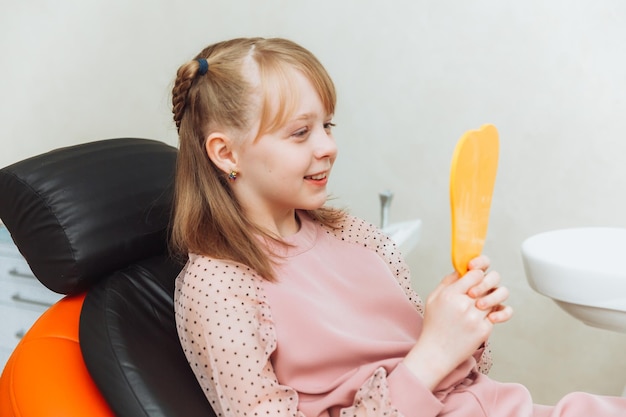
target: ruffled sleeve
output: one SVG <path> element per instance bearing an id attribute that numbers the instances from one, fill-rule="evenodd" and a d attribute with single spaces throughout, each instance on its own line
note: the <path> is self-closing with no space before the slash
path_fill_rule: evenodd
<path id="1" fill-rule="evenodd" d="M 270 358 L 277 345 L 276 334 L 270 308 L 261 289 L 262 278 L 249 268 L 233 262 L 192 255 L 176 282 L 175 304 L 178 333 L 184 352 L 197 379 L 218 416 L 305 416 L 298 410 L 299 396 L 294 389 L 278 382 Z M 436 416 L 443 407 L 439 397 L 429 390 L 401 363 L 389 371 L 379 367 L 358 389 L 351 406 L 340 411 L 342 416 L 394 416 L 413 415 L 417 409 L 423 417 Z M 422 315 L 424 309 L 422 301 L 412 288 L 409 270 L 395 244 L 375 226 L 349 215 L 340 229 L 326 229 L 327 233 L 335 234 L 337 238 L 361 245 L 376 252 L 387 264 L 406 295 Z M 490 362 L 485 360 L 486 355 L 478 351 L 474 357 L 488 368 Z"/>
<path id="2" fill-rule="evenodd" d="M 258 284 L 260 278 L 249 268 L 232 262 L 212 259 L 200 256 L 190 255 L 190 259 L 176 281 L 175 306 L 179 337 L 186 356 L 202 388 L 218 416 L 303 416 L 297 411 L 298 397 L 294 390 L 278 383 L 269 358 L 276 347 L 276 339 L 269 307 L 262 297 Z"/>

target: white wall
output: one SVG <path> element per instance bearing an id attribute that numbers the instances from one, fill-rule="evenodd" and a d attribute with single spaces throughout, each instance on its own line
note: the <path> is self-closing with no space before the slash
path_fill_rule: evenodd
<path id="1" fill-rule="evenodd" d="M 390 187 L 394 192 L 391 221 L 420 217 L 424 222 L 423 238 L 417 251 L 409 256 L 416 288 L 425 295 L 450 268 L 449 254 L 448 171 L 454 144 L 463 132 L 487 122 L 494 123 L 501 133 L 501 157 L 486 250 L 511 290 L 516 317 L 493 334 L 496 364 L 491 374 L 498 379 L 526 383 L 539 402 L 551 403 L 568 391 L 579 390 L 619 395 L 626 381 L 626 335 L 589 328 L 568 317 L 550 301 L 534 293 L 526 283 L 518 249 L 523 239 L 537 232 L 567 226 L 596 225 L 626 226 L 626 167 L 625 163 L 626 61 L 622 40 L 626 39 L 626 2 L 619 0 L 502 1 L 474 0 L 317 1 L 119 0 L 31 0 L 23 2 L 0 0 L 0 166 L 61 146 L 98 139 L 127 136 L 157 138 L 175 145 L 176 135 L 170 119 L 169 92 L 176 68 L 209 43 L 236 36 L 284 36 L 299 42 L 317 54 L 336 81 L 339 93 L 336 135 L 341 150 L 331 187 L 340 204 L 348 206 L 356 214 L 378 223 L 378 192 Z"/>

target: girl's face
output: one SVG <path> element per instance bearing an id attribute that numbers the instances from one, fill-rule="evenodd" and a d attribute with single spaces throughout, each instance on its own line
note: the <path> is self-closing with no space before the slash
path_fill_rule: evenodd
<path id="1" fill-rule="evenodd" d="M 274 132 L 261 135 L 254 140 L 247 139 L 239 147 L 237 166 L 241 174 L 232 186 L 238 200 L 250 218 L 258 224 L 273 229 L 283 221 L 293 221 L 295 209 L 316 209 L 325 204 L 328 195 L 326 187 L 330 172 L 337 155 L 337 147 L 331 132 L 333 114 L 327 114 L 317 92 L 307 78 L 297 72 L 295 84 L 298 90 L 296 110 L 291 118 Z"/>

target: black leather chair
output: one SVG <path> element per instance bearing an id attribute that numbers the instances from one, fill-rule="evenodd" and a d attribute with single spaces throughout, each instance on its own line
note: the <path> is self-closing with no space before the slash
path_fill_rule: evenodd
<path id="1" fill-rule="evenodd" d="M 45 387 L 37 391 L 32 384 L 51 384 L 73 375 L 44 375 L 47 369 L 31 369 L 34 362 L 16 353 L 34 340 L 27 333 L 9 361 L 0 380 L 0 416 L 36 417 L 27 413 L 23 401 L 44 402 L 37 410 L 47 410 L 45 416 L 71 415 L 67 410 L 81 416 L 110 414 L 121 417 L 160 416 L 210 417 L 215 415 L 189 367 L 178 341 L 173 310 L 174 279 L 182 267 L 181 261 L 170 258 L 167 248 L 167 237 L 177 152 L 175 148 L 154 140 L 122 138 L 92 142 L 60 149 L 13 164 L 0 170 L 0 217 L 37 278 L 51 290 L 68 295 L 57 304 L 79 301 L 78 342 L 88 374 L 110 409 L 99 414 L 87 408 L 75 410 L 80 398 L 69 395 L 65 405 L 43 398 L 32 398 L 32 392 L 53 392 Z M 38 351 L 38 363 L 47 364 L 64 359 L 54 356 L 54 349 L 46 350 L 46 337 L 36 340 L 44 345 Z M 30 395 L 18 395 L 18 380 L 29 372 L 33 374 Z M 29 332 L 38 332 L 45 321 L 43 316 Z M 92 383 L 78 377 L 75 385 Z M 57 368 L 64 369 L 62 362 Z"/>

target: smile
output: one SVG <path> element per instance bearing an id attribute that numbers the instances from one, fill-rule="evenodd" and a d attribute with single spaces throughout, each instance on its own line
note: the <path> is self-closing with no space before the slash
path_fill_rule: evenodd
<path id="1" fill-rule="evenodd" d="M 303 177 L 306 179 L 315 180 L 317 181 L 325 179 L 327 176 L 326 172 L 314 175 L 308 176 Z"/>

